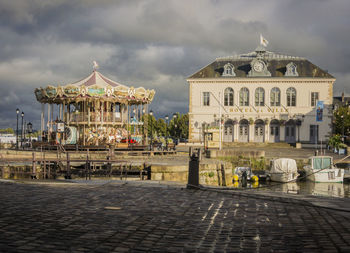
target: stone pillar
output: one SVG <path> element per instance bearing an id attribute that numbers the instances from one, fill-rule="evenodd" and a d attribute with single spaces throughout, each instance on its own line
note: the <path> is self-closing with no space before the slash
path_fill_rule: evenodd
<path id="1" fill-rule="evenodd" d="M 264 126 L 265 129 L 264 130 L 264 142 L 267 143 L 269 142 L 269 135 L 270 127 L 270 123 L 266 124 Z"/>
<path id="2" fill-rule="evenodd" d="M 239 134 L 239 123 L 238 122 L 233 124 L 235 125 L 233 126 L 234 130 L 234 142 L 238 142 Z"/>
<path id="3" fill-rule="evenodd" d="M 280 141 L 283 142 L 285 141 L 285 127 L 286 126 L 282 125 L 280 127 Z"/>
<path id="4" fill-rule="evenodd" d="M 249 133 L 248 138 L 248 142 L 254 142 L 254 126 L 256 125 L 252 124 L 247 125 L 249 126 L 249 131 L 248 135 Z"/>

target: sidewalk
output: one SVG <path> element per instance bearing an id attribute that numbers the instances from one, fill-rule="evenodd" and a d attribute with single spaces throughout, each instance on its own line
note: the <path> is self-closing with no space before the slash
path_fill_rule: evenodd
<path id="1" fill-rule="evenodd" d="M 183 184 L 148 181 L 106 181 L 88 183 L 73 181 L 69 183 L 49 182 L 38 184 L 32 181 L 21 183 L 6 181 L 0 182 L 0 249 L 5 252 L 125 252 L 225 252 L 316 252 L 329 251 L 350 252 L 350 223 L 349 210 L 339 211 L 327 208 L 327 201 L 318 199 L 319 206 L 305 202 L 306 199 L 297 199 L 277 194 L 272 196 L 266 193 L 244 192 L 228 192 L 221 189 L 187 190 Z M 336 199 L 333 203 L 343 201 L 343 207 L 349 208 L 349 199 Z"/>

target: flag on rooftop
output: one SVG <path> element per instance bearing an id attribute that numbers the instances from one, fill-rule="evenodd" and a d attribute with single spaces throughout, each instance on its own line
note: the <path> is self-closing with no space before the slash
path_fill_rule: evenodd
<path id="1" fill-rule="evenodd" d="M 260 34 L 260 45 L 261 45 L 265 47 L 267 47 L 267 46 L 269 42 Z"/>

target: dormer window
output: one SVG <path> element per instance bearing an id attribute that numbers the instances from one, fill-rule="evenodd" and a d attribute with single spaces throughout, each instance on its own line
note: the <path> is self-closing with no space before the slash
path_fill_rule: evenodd
<path id="1" fill-rule="evenodd" d="M 293 62 L 289 62 L 291 63 L 287 64 L 286 69 L 285 76 L 299 76 L 297 71 L 297 67 Z"/>
<path id="2" fill-rule="evenodd" d="M 230 63 L 228 63 L 224 65 L 224 71 L 222 75 L 223 76 L 235 76 L 234 70 L 234 66 Z"/>

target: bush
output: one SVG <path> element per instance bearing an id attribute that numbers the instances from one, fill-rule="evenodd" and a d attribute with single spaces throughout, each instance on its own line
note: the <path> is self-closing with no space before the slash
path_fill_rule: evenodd
<path id="1" fill-rule="evenodd" d="M 332 138 L 331 136 L 328 142 L 328 145 L 332 147 L 333 148 L 339 149 L 340 145 L 341 143 L 342 145 L 341 137 L 338 133 L 337 135 L 333 135 Z"/>

